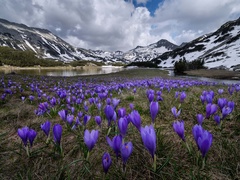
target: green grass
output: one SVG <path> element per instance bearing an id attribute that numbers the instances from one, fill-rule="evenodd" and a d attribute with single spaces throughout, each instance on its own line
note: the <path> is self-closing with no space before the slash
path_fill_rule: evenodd
<path id="1" fill-rule="evenodd" d="M 23 94 L 27 96 L 31 94 L 37 96 L 37 92 L 31 92 L 23 81 L 23 76 L 17 75 L 13 76 L 9 75 L 3 75 L 5 84 L 10 80 L 22 85 L 24 89 L 22 93 L 17 90 L 13 96 L 7 95 L 6 99 L 0 103 L 0 179 L 105 179 L 155 179 L 240 179 L 240 141 L 240 127 L 239 108 L 240 98 L 239 93 L 234 93 L 231 97 L 228 93 L 227 86 L 202 86 L 177 89 L 171 89 L 169 93 L 165 88 L 162 92 L 163 101 L 159 102 L 160 109 L 155 122 L 155 128 L 157 135 L 157 167 L 154 173 L 152 166 L 153 161 L 150 154 L 143 145 L 140 134 L 136 128 L 130 123 L 128 127 L 128 132 L 125 138 L 125 142 L 131 141 L 133 144 L 133 151 L 127 162 L 125 174 L 122 170 L 122 166 L 121 159 L 117 159 L 113 151 L 106 142 L 106 137 L 108 130 L 110 139 L 119 131 L 113 125 L 109 132 L 103 110 L 105 103 L 100 114 L 95 105 L 89 105 L 89 110 L 88 114 L 92 116 L 86 128 L 99 130 L 99 137 L 97 143 L 91 152 L 88 160 L 86 160 L 86 147 L 83 140 L 83 136 L 84 126 L 74 131 L 67 127 L 66 124 L 60 118 L 56 112 L 37 117 L 34 112 L 41 100 L 36 99 L 31 104 L 27 99 L 23 102 L 20 98 Z M 207 154 L 205 167 L 202 169 L 202 159 L 192 136 L 192 127 L 197 123 L 196 116 L 199 112 L 205 115 L 205 107 L 200 100 L 200 96 L 203 90 L 213 90 L 215 93 L 214 104 L 219 97 L 224 97 L 235 102 L 235 111 L 223 121 L 222 129 L 216 125 L 212 117 L 204 120 L 203 127 L 213 134 L 213 142 L 212 146 Z M 51 77 L 31 76 L 27 77 L 27 83 L 40 81 L 40 86 L 47 86 L 52 87 L 60 82 L 59 84 L 68 86 L 80 81 L 88 84 L 97 83 L 106 84 L 113 79 L 118 83 L 127 81 L 131 79 L 136 82 L 139 79 L 166 77 L 165 73 L 158 70 L 136 70 L 130 71 L 126 71 L 105 75 L 81 77 Z M 146 94 L 146 90 L 151 88 L 158 92 L 159 88 L 152 85 L 148 88 L 138 88 L 135 95 L 132 88 L 124 89 L 120 93 L 112 91 L 112 97 L 120 99 L 121 101 L 118 107 L 126 107 L 127 113 L 131 112 L 128 104 L 133 103 L 136 109 L 140 113 L 143 126 L 152 124 L 149 109 L 149 103 Z M 50 132 L 50 142 L 46 144 L 47 136 L 40 130 L 40 125 L 47 120 L 51 120 L 52 125 L 58 123 L 62 125 L 63 131 L 61 143 L 63 154 L 61 155 L 52 142 L 52 129 Z M 27 156 L 25 149 L 20 139 L 17 134 L 17 129 L 26 126 L 30 127 L 37 131 L 37 136 L 31 149 L 30 157 Z M 185 132 L 186 140 L 190 148 L 190 153 L 185 144 L 173 130 L 172 125 L 174 118 L 171 112 L 172 106 L 180 107 L 182 111 L 179 118 L 185 121 Z M 112 164 L 106 177 L 102 169 L 101 159 L 104 152 L 109 152 L 112 159 Z M 187 97 L 181 105 L 178 99 L 174 99 L 175 91 L 186 91 Z M 94 117 L 101 114 L 103 123 L 101 128 L 96 125 Z M 56 95 L 46 88 L 42 88 L 48 96 Z M 76 112 L 80 111 L 85 112 L 82 104 L 76 108 Z M 224 93 L 220 95 L 216 93 L 219 88 L 224 89 Z M 56 106 L 57 111 L 67 106 Z M 4 89 L 0 87 L 0 95 L 3 93 Z"/>

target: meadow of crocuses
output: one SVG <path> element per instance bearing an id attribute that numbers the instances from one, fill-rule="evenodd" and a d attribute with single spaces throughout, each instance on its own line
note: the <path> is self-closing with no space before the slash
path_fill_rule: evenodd
<path id="1" fill-rule="evenodd" d="M 138 76 L 130 77 L 107 76 L 75 77 L 59 77 L 2 75 L 0 79 L 0 162 L 0 179 L 7 179 L 237 179 L 240 175 L 240 115 L 239 111 L 240 93 L 240 84 L 227 85 L 200 81 L 174 78 L 170 79 L 158 76 L 141 78 L 141 71 Z"/>

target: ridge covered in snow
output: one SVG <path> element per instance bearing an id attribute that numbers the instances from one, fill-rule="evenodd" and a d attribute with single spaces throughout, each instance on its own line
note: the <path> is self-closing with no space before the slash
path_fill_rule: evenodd
<path id="1" fill-rule="evenodd" d="M 205 61 L 205 66 L 209 68 L 224 68 L 228 69 L 233 70 L 239 69 L 240 63 L 240 18 L 234 21 L 230 21 L 221 26 L 217 31 L 202 36 L 188 43 L 186 43 L 182 46 L 172 51 L 163 54 L 153 59 L 152 62 L 157 63 L 159 67 L 168 68 L 172 68 L 175 62 L 180 60 L 184 58 L 188 61 L 192 61 L 197 59 L 201 59 Z"/>
<path id="2" fill-rule="evenodd" d="M 240 18 L 234 21 L 230 21 L 224 24 L 216 31 L 202 36 L 190 42 L 183 43 L 180 47 L 168 41 L 163 39 L 147 46 L 138 46 L 135 48 L 126 52 L 118 51 L 110 52 L 99 50 L 93 50 L 74 47 L 49 31 L 45 29 L 30 27 L 23 24 L 17 24 L 0 18 L 0 46 L 6 46 L 23 51 L 28 50 L 35 52 L 38 57 L 61 60 L 65 62 L 83 60 L 99 62 L 106 64 L 112 64 L 116 63 L 127 64 L 134 62 L 144 62 L 149 61 L 154 63 L 163 68 L 173 68 L 175 62 L 184 58 L 189 61 L 192 61 L 198 59 L 203 59 L 205 62 L 205 66 L 209 68 L 225 68 L 233 70 L 240 69 Z"/>

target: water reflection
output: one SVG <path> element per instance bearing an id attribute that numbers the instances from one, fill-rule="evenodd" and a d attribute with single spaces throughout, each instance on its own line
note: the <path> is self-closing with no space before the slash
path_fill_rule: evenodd
<path id="1" fill-rule="evenodd" d="M 73 76 L 86 75 L 105 74 L 121 71 L 125 68 L 120 67 L 108 66 L 103 66 L 101 67 L 81 67 L 73 68 L 51 69 L 36 68 L 32 69 L 15 69 L 7 68 L 0 70 L 0 73 L 7 74 L 12 73 L 28 75 L 36 75 L 55 76 Z"/>

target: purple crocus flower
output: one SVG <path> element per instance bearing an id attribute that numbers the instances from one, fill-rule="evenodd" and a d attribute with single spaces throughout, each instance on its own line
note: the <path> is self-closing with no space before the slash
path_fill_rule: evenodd
<path id="1" fill-rule="evenodd" d="M 181 121 L 177 121 L 173 123 L 173 128 L 175 132 L 176 132 L 183 141 L 185 141 L 184 130 L 184 122 L 182 119 Z"/>
<path id="2" fill-rule="evenodd" d="M 44 132 L 46 135 L 47 136 L 48 136 L 50 131 L 51 123 L 50 121 L 46 121 L 45 123 L 41 124 L 41 128 Z"/>
<path id="3" fill-rule="evenodd" d="M 82 112 L 78 112 L 77 116 L 78 116 L 80 120 L 83 115 L 83 113 Z"/>
<path id="4" fill-rule="evenodd" d="M 131 102 L 129 105 L 129 106 L 131 110 L 134 110 L 134 106 Z"/>
<path id="5" fill-rule="evenodd" d="M 117 114 L 114 110 L 114 114 L 112 120 L 116 123 L 117 118 Z"/>
<path id="6" fill-rule="evenodd" d="M 99 102 L 100 103 L 96 103 L 98 104 L 96 105 L 98 110 L 101 111 L 102 104 Z"/>
<path id="7" fill-rule="evenodd" d="M 116 109 L 116 108 L 120 102 L 120 99 L 113 98 L 112 100 L 113 108 Z"/>
<path id="8" fill-rule="evenodd" d="M 154 93 L 150 93 L 149 95 L 148 93 L 148 98 L 149 102 L 152 102 L 154 99 Z"/>
<path id="9" fill-rule="evenodd" d="M 129 116 L 130 119 L 133 125 L 140 131 L 141 127 L 141 119 L 140 115 L 137 110 L 133 110 Z"/>
<path id="10" fill-rule="evenodd" d="M 223 107 L 222 112 L 222 119 L 223 119 L 232 112 L 232 109 L 229 107 L 225 107 L 227 106 Z"/>
<path id="11" fill-rule="evenodd" d="M 101 123 L 102 121 L 100 116 L 95 116 L 95 120 L 98 125 L 101 126 Z"/>
<path id="12" fill-rule="evenodd" d="M 179 94 L 179 92 L 177 90 L 175 93 L 175 98 L 178 98 Z"/>
<path id="13" fill-rule="evenodd" d="M 84 109 L 87 113 L 89 109 L 90 108 L 86 105 L 84 105 Z"/>
<path id="14" fill-rule="evenodd" d="M 118 116 L 120 117 L 124 117 L 126 114 L 126 109 L 124 108 L 119 108 L 118 111 Z"/>
<path id="15" fill-rule="evenodd" d="M 30 128 L 27 135 L 30 143 L 31 148 L 33 144 L 33 142 L 37 134 L 37 132 L 35 130 L 31 129 Z"/>
<path id="16" fill-rule="evenodd" d="M 158 101 L 163 101 L 163 97 L 160 95 L 158 95 L 156 99 Z"/>
<path id="17" fill-rule="evenodd" d="M 204 130 L 199 137 L 197 142 L 199 149 L 202 154 L 202 157 L 205 157 L 207 152 L 208 152 L 211 146 L 212 142 L 212 134 L 206 130 Z"/>
<path id="18" fill-rule="evenodd" d="M 215 115 L 214 118 L 215 122 L 219 125 L 221 120 L 219 115 Z"/>
<path id="19" fill-rule="evenodd" d="M 132 152 L 133 148 L 132 142 L 129 142 L 122 144 L 121 149 L 121 155 L 123 163 L 126 164 L 126 163 Z"/>
<path id="20" fill-rule="evenodd" d="M 182 103 L 186 97 L 186 93 L 185 92 L 181 92 L 180 97 L 180 102 Z"/>
<path id="21" fill-rule="evenodd" d="M 71 109 L 72 114 L 74 114 L 75 110 L 74 106 L 73 108 L 72 106 Z"/>
<path id="22" fill-rule="evenodd" d="M 66 121 L 67 117 L 67 110 L 64 110 L 64 109 L 60 111 L 59 110 L 58 114 L 63 121 Z"/>
<path id="23" fill-rule="evenodd" d="M 202 125 L 203 119 L 204 121 L 204 116 L 201 114 L 197 114 L 196 118 L 197 117 L 198 124 L 201 125 Z"/>
<path id="24" fill-rule="evenodd" d="M 216 104 L 210 104 L 210 103 L 206 105 L 206 118 L 208 118 L 215 113 L 216 113 L 216 112 L 218 109 Z"/>
<path id="25" fill-rule="evenodd" d="M 152 158 L 154 158 L 154 156 L 156 149 L 156 140 L 157 140 L 155 131 L 152 125 L 148 126 L 146 126 L 141 128 L 141 135 L 144 146 L 146 147 L 150 154 L 151 154 Z"/>
<path id="26" fill-rule="evenodd" d="M 228 91 L 231 96 L 234 92 L 235 88 L 232 86 L 233 87 L 228 87 Z"/>
<path id="27" fill-rule="evenodd" d="M 106 100 L 107 105 L 110 105 L 111 104 L 111 100 L 112 99 L 108 98 Z"/>
<path id="28" fill-rule="evenodd" d="M 107 152 L 105 152 L 102 157 L 102 164 L 105 174 L 107 174 L 108 170 L 112 163 L 112 161 L 109 153 Z"/>
<path id="29" fill-rule="evenodd" d="M 72 115 L 68 114 L 66 120 L 70 126 L 71 124 L 72 126 L 72 124 L 74 120 L 74 115 Z"/>
<path id="30" fill-rule="evenodd" d="M 114 151 L 116 155 L 116 157 L 119 157 L 121 150 L 122 141 L 122 137 L 121 135 L 117 135 L 115 136 L 114 136 L 112 140 L 108 137 L 107 136 L 107 141 L 109 145 Z"/>
<path id="31" fill-rule="evenodd" d="M 159 106 L 158 102 L 153 102 L 153 100 L 150 104 L 150 112 L 153 124 L 155 120 L 158 112 L 159 110 Z"/>
<path id="32" fill-rule="evenodd" d="M 53 128 L 53 134 L 54 142 L 59 145 L 60 145 L 61 138 L 62 134 L 62 126 L 59 124 L 55 124 Z"/>
<path id="33" fill-rule="evenodd" d="M 84 132 L 84 141 L 90 152 L 92 150 L 96 143 L 98 138 L 98 134 L 99 134 L 98 130 L 92 130 L 90 133 L 89 130 L 86 129 Z"/>
<path id="34" fill-rule="evenodd" d="M 228 106 L 232 111 L 230 112 L 232 112 L 235 106 L 235 103 L 233 101 L 229 101 L 227 104 Z"/>
<path id="35" fill-rule="evenodd" d="M 29 98 L 30 101 L 33 101 L 34 100 L 34 96 L 30 95 Z"/>
<path id="36" fill-rule="evenodd" d="M 18 129 L 18 135 L 22 140 L 24 144 L 25 147 L 27 144 L 28 138 L 28 134 L 29 128 L 27 127 L 23 127 L 22 129 Z"/>
<path id="37" fill-rule="evenodd" d="M 87 115 L 85 115 L 84 118 L 83 123 L 85 127 L 87 123 L 91 118 L 91 116 Z"/>
<path id="38" fill-rule="evenodd" d="M 171 111 L 173 114 L 175 118 L 176 120 L 178 116 L 179 116 L 181 112 L 181 110 L 177 111 L 176 107 L 173 107 L 171 110 Z"/>
<path id="39" fill-rule="evenodd" d="M 206 99 L 206 97 L 202 95 L 201 94 L 200 98 L 203 105 Z"/>
<path id="40" fill-rule="evenodd" d="M 56 104 L 56 99 L 57 98 L 53 97 L 52 98 L 50 101 L 51 106 L 55 106 Z"/>
<path id="41" fill-rule="evenodd" d="M 120 118 L 118 121 L 118 127 L 122 136 L 124 137 L 126 135 L 128 126 L 128 122 L 127 118 L 123 117 L 125 118 Z"/>
<path id="42" fill-rule="evenodd" d="M 222 89 L 218 89 L 218 93 L 221 94 L 225 91 Z"/>
<path id="43" fill-rule="evenodd" d="M 136 88 L 134 88 L 133 91 L 134 95 L 136 92 Z"/>
<path id="44" fill-rule="evenodd" d="M 104 112 L 108 121 L 108 125 L 110 125 L 112 120 L 113 120 L 114 113 L 114 109 L 111 105 L 107 105 L 104 110 Z"/>
<path id="45" fill-rule="evenodd" d="M 227 101 L 227 99 L 225 98 L 219 98 L 218 101 L 218 105 L 220 108 L 221 110 L 225 105 L 226 107 Z"/>
<path id="46" fill-rule="evenodd" d="M 192 130 L 192 134 L 193 132 L 194 139 L 197 145 L 198 145 L 197 141 L 198 143 L 198 139 L 201 135 L 204 130 L 201 125 L 194 125 L 193 129 Z M 199 147 L 198 148 L 199 150 Z"/>
<path id="47" fill-rule="evenodd" d="M 212 103 L 213 99 L 212 95 L 211 94 L 207 94 L 205 98 L 206 102 L 208 103 Z"/>

